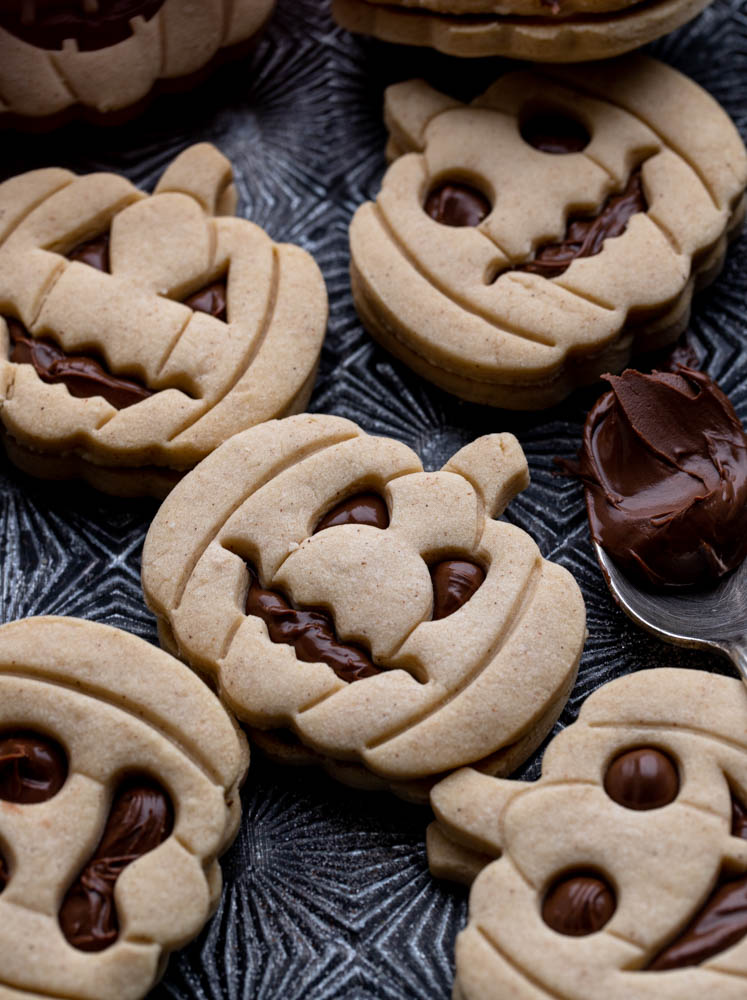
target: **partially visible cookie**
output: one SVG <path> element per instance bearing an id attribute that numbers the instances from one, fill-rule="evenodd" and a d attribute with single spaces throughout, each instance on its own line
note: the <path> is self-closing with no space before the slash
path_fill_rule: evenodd
<path id="1" fill-rule="evenodd" d="M 77 114 L 98 121 L 119 121 L 141 105 L 155 86 L 187 86 L 217 60 L 247 46 L 258 34 L 273 10 L 274 0 L 116 0 L 10 0 L 0 6 L 0 123 L 55 125 Z"/>
<path id="2" fill-rule="evenodd" d="M 576 387 L 623 368 L 633 351 L 655 349 L 676 340 L 688 322 L 692 293 L 713 279 L 722 266 L 727 240 L 738 233 L 744 219 L 747 154 L 737 130 L 720 106 L 695 83 L 660 62 L 640 56 L 577 68 L 546 66 L 506 74 L 467 107 L 418 80 L 389 87 L 385 107 L 391 163 L 376 201 L 359 207 L 350 228 L 352 289 L 358 314 L 372 335 L 419 374 L 467 400 L 510 408 L 531 409 L 556 404 Z"/>
<path id="3" fill-rule="evenodd" d="M 145 641 L 114 628 L 82 620 L 49 617 L 25 619 L 0 627 L 0 997 L 38 996 L 84 1000 L 140 1000 L 163 973 L 169 953 L 195 937 L 217 904 L 222 883 L 217 858 L 235 838 L 240 816 L 239 787 L 249 762 L 246 742 L 214 695 L 183 665 Z"/>
<path id="4" fill-rule="evenodd" d="M 300 764 L 317 760 L 347 783 L 393 787 L 407 797 L 424 799 L 435 776 L 469 762 L 494 773 L 510 773 L 540 742 L 560 713 L 573 683 L 585 635 L 585 608 L 577 585 L 568 571 L 544 559 L 526 531 L 494 519 L 528 482 L 526 461 L 516 439 L 509 434 L 484 436 L 461 450 L 438 472 L 425 473 L 415 452 L 395 440 L 367 435 L 353 422 L 332 416 L 301 415 L 267 423 L 232 438 L 181 482 L 160 509 L 149 530 L 143 552 L 142 575 L 145 598 L 157 616 L 162 643 L 216 682 L 226 703 L 244 723 L 270 733 L 265 743 L 274 755 Z"/>
<path id="5" fill-rule="evenodd" d="M 747 976 L 747 693 L 740 681 L 703 672 L 670 668 L 644 671 L 612 681 L 587 698 L 577 722 L 556 736 L 545 752 L 541 779 L 534 783 L 500 781 L 463 768 L 434 787 L 431 798 L 438 821 L 429 830 L 429 860 L 434 874 L 469 882 L 479 873 L 470 896 L 469 924 L 456 940 L 456 995 L 466 1000 L 556 1000 L 684 1000 L 697 997 L 731 1000 L 743 998 Z"/>
<path id="6" fill-rule="evenodd" d="M 327 321 L 327 300 L 323 277 L 311 256 L 296 246 L 274 243 L 260 227 L 232 215 L 237 205 L 230 162 L 209 144 L 188 147 L 169 166 L 149 198 L 119 175 L 103 173 L 77 177 L 66 170 L 46 169 L 23 174 L 0 185 L 0 419 L 10 458 L 29 473 L 54 478 L 81 476 L 108 493 L 165 495 L 180 475 L 232 434 L 269 418 L 303 410 L 311 392 Z"/>
<path id="7" fill-rule="evenodd" d="M 431 47 L 453 56 L 478 57 L 498 55 L 527 60 L 566 63 L 608 58 L 625 53 L 671 31 L 690 20 L 708 5 L 711 0 L 651 0 L 640 2 L 627 0 L 447 0 L 333 0 L 333 13 L 339 24 L 351 31 L 402 44 Z"/>

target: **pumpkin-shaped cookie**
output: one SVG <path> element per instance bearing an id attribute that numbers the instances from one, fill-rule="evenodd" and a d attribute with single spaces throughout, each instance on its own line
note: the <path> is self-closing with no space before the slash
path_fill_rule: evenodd
<path id="1" fill-rule="evenodd" d="M 535 783 L 500 781 L 465 768 L 433 788 L 432 801 L 439 823 L 429 831 L 429 856 L 434 873 L 461 878 L 495 857 L 478 876 L 471 893 L 469 924 L 456 940 L 457 995 L 465 1000 L 504 1000 L 507 996 L 531 1000 L 683 1000 L 702 996 L 715 1000 L 738 1000 L 744 996 L 747 977 L 747 692 L 738 680 L 696 671 L 661 669 L 640 672 L 609 683 L 586 700 L 577 722 L 554 738 L 545 754 L 541 779 Z"/>
<path id="2" fill-rule="evenodd" d="M 76 619 L 31 618 L 0 627 L 0 998 L 42 997 L 84 1000 L 139 1000 L 163 973 L 169 952 L 195 937 L 219 899 L 222 877 L 216 860 L 237 832 L 240 810 L 238 787 L 247 766 L 246 744 L 214 695 L 180 663 L 143 640 L 110 627 Z"/>
<path id="3" fill-rule="evenodd" d="M 209 144 L 188 148 L 167 169 L 150 198 L 115 174 L 76 175 L 52 168 L 21 175 L 0 185 L 0 417 L 10 458 L 32 473 L 49 476 L 81 475 L 110 492 L 164 494 L 180 475 L 233 433 L 269 418 L 303 409 L 310 394 L 326 325 L 327 301 L 323 279 L 312 257 L 296 246 L 275 244 L 257 225 L 231 216 L 236 202 L 230 163 Z"/>
<path id="4" fill-rule="evenodd" d="M 331 416 L 299 415 L 236 435 L 185 478 L 160 509 L 148 533 L 143 554 L 143 588 L 165 645 L 216 681 L 225 700 L 240 719 L 263 730 L 290 729 L 303 745 L 344 766 L 338 775 L 351 780 L 364 769 L 406 794 L 422 796 L 431 777 L 469 762 L 504 774 L 516 767 L 540 741 L 561 710 L 574 679 L 584 638 L 584 606 L 578 587 L 568 571 L 542 559 L 535 543 L 522 529 L 492 519 L 527 482 L 526 460 L 512 435 L 489 435 L 460 450 L 439 472 L 425 473 L 414 451 L 397 441 L 366 435 L 351 421 Z"/>
<path id="5" fill-rule="evenodd" d="M 138 108 L 157 83 L 185 86 L 216 59 L 246 46 L 260 31 L 272 12 L 275 0 L 112 0 L 6 0 L 0 7 L 0 120 L 54 124 L 75 114 L 103 120 Z"/>
<path id="6" fill-rule="evenodd" d="M 376 201 L 360 207 L 350 228 L 352 285 L 356 306 L 365 325 L 382 344 L 426 378 L 466 399 L 510 408 L 537 408 L 557 403 L 576 386 L 595 380 L 602 372 L 621 370 L 633 350 L 658 348 L 674 340 L 687 324 L 692 292 L 719 273 L 728 239 L 743 223 L 747 160 L 744 145 L 729 118 L 707 93 L 676 71 L 644 56 L 581 68 L 546 67 L 506 74 L 468 107 L 446 97 L 418 80 L 395 85 L 386 92 L 386 114 L 393 160 Z"/>

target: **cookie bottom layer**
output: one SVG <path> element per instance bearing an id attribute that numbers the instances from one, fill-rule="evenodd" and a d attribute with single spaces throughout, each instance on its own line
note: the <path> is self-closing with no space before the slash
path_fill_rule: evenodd
<path id="1" fill-rule="evenodd" d="M 523 16 L 489 16 L 436 14 L 427 11 L 375 5 L 364 0 L 333 0 L 333 16 L 342 27 L 357 33 L 375 36 L 385 41 L 418 46 L 429 46 L 447 54 L 465 57 L 481 57 L 495 55 L 546 62 L 578 62 L 612 57 L 632 50 L 675 29 L 693 18 L 709 4 L 710 0 L 650 0 L 620 12 L 571 17 L 561 21 Z"/>

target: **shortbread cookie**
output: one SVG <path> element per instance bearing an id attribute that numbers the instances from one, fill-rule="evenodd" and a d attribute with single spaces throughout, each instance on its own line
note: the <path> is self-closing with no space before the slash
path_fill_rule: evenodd
<path id="1" fill-rule="evenodd" d="M 182 946 L 197 934 L 218 902 L 222 879 L 217 859 L 237 833 L 240 812 L 239 786 L 248 765 L 246 742 L 213 694 L 184 666 L 142 639 L 110 627 L 79 619 L 29 618 L 0 628 L 0 998 L 42 997 L 82 1000 L 137 1000 L 145 995 L 164 971 L 169 952 Z"/>
<path id="2" fill-rule="evenodd" d="M 230 164 L 214 147 L 203 144 L 186 149 L 167 169 L 149 198 L 120 176 L 105 173 L 78 177 L 64 170 L 45 169 L 18 176 L 0 186 L 0 418 L 12 460 L 32 474 L 52 477 L 81 476 L 108 492 L 165 494 L 184 470 L 190 468 L 230 435 L 269 418 L 303 410 L 310 395 L 326 325 L 327 301 L 323 278 L 311 256 L 296 246 L 275 244 L 260 228 L 243 219 L 229 217 L 236 205 Z"/>
<path id="3" fill-rule="evenodd" d="M 472 761 L 502 775 L 511 771 L 537 746 L 561 710 L 573 683 L 585 635 L 583 600 L 569 572 L 542 559 L 534 541 L 519 527 L 492 520 L 528 482 L 526 460 L 513 435 L 489 435 L 461 449 L 439 472 L 425 473 L 415 453 L 399 441 L 366 435 L 351 421 L 331 416 L 301 415 L 260 426 L 231 439 L 178 485 L 158 513 L 147 535 L 143 557 L 143 587 L 147 602 L 158 618 L 162 642 L 216 682 L 223 698 L 241 720 L 261 730 L 290 729 L 296 739 L 272 738 L 281 755 L 307 762 L 310 750 L 332 762 L 331 769 L 348 781 L 367 784 L 365 771 L 408 796 L 423 798 L 433 776 Z"/>
<path id="4" fill-rule="evenodd" d="M 507 74 L 467 107 L 414 80 L 387 89 L 386 114 L 393 159 L 376 202 L 361 206 L 351 224 L 352 286 L 358 313 L 373 336 L 418 373 L 465 399 L 510 408 L 542 408 L 560 401 L 576 386 L 594 381 L 604 371 L 620 371 L 634 349 L 651 350 L 672 342 L 687 325 L 692 292 L 714 278 L 722 265 L 727 239 L 738 231 L 744 216 L 747 152 L 732 122 L 708 94 L 675 70 L 643 56 L 577 68 L 546 67 Z"/>
<path id="5" fill-rule="evenodd" d="M 141 0 L 12 0 L 0 5 L 0 118 L 54 125 L 76 113 L 97 120 L 122 119 L 124 109 L 135 110 L 158 83 L 169 88 L 188 85 L 220 56 L 239 51 L 257 35 L 273 11 L 273 0 Z"/>
<path id="6" fill-rule="evenodd" d="M 545 754 L 541 779 L 535 783 L 500 781 L 464 768 L 433 788 L 432 801 L 439 822 L 429 834 L 431 866 L 435 873 L 465 880 L 489 858 L 500 858 L 483 869 L 471 891 L 468 927 L 456 939 L 457 996 L 465 1000 L 634 1000 L 742 1000 L 747 982 L 747 693 L 739 680 L 697 671 L 657 668 L 612 681 L 587 699 L 576 723 L 555 737 Z"/>
<path id="7" fill-rule="evenodd" d="M 547 0 L 333 0 L 333 12 L 339 24 L 351 31 L 402 44 L 431 47 L 447 54 L 464 57 L 501 55 L 519 59 L 564 63 L 609 58 L 630 51 L 671 31 L 690 20 L 706 7 L 711 0 Z"/>

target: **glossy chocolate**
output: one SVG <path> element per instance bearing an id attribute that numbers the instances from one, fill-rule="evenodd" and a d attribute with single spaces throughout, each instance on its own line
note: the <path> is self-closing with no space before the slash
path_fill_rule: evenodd
<path id="1" fill-rule="evenodd" d="M 299 660 L 306 662 L 322 662 L 328 664 L 340 679 L 346 682 L 352 682 L 375 675 L 381 672 L 364 650 L 356 645 L 343 643 L 338 639 L 331 615 L 321 610 L 296 610 L 281 593 L 261 588 L 255 572 L 249 567 L 250 579 L 245 608 L 247 613 L 261 618 L 267 627 L 269 638 L 274 642 L 292 645 Z"/>
<path id="2" fill-rule="evenodd" d="M 429 194 L 424 207 L 426 213 L 437 222 L 451 227 L 478 226 L 491 211 L 491 204 L 480 191 L 469 185 L 458 182 L 447 182 L 438 186 Z"/>
<path id="3" fill-rule="evenodd" d="M 315 533 L 337 525 L 350 524 L 366 525 L 385 530 L 389 524 L 389 515 L 387 505 L 381 496 L 375 493 L 368 492 L 357 494 L 338 504 L 320 519 L 314 530 Z"/>
<path id="4" fill-rule="evenodd" d="M 82 262 L 102 272 L 110 272 L 110 256 L 109 252 L 110 242 L 110 233 L 106 232 L 96 237 L 80 244 L 67 254 L 68 260 Z"/>
<path id="5" fill-rule="evenodd" d="M 9 871 L 7 863 L 1 851 L 0 853 L 0 891 L 1 893 L 6 886 L 9 879 Z"/>
<path id="6" fill-rule="evenodd" d="M 731 835 L 743 839 L 747 840 L 747 808 L 733 795 L 732 802 L 732 818 Z"/>
<path id="7" fill-rule="evenodd" d="M 72 946 L 82 951 L 95 952 L 106 949 L 116 941 L 119 934 L 119 926 L 114 899 L 114 888 L 121 873 L 130 864 L 154 849 L 167 839 L 173 827 L 173 810 L 169 796 L 161 787 L 146 778 L 130 780 L 116 792 L 104 832 L 96 851 L 67 893 L 59 913 L 59 923 L 65 937 Z"/>
<path id="8" fill-rule="evenodd" d="M 537 274 L 547 278 L 553 278 L 563 274 L 576 259 L 594 256 L 601 252 L 606 239 L 619 236 L 624 233 L 631 218 L 637 213 L 647 211 L 648 207 L 642 187 L 640 168 L 632 174 L 624 191 L 608 198 L 600 212 L 592 218 L 578 218 L 570 220 L 563 240 L 558 243 L 547 244 L 537 249 L 534 259 L 512 270 Z"/>
<path id="9" fill-rule="evenodd" d="M 530 116 L 520 125 L 520 133 L 524 141 L 540 151 L 556 155 L 563 155 L 582 151 L 590 143 L 590 135 L 585 126 L 571 117 L 555 112 L 542 112 Z M 553 9 L 553 14 L 558 12 L 561 5 L 545 0 L 541 0 Z"/>
<path id="10" fill-rule="evenodd" d="M 203 312 L 225 322 L 227 318 L 227 283 L 225 278 L 221 278 L 207 285 L 183 300 L 184 304 L 193 310 Z"/>
<path id="11" fill-rule="evenodd" d="M 33 804 L 47 801 L 58 793 L 66 781 L 68 770 L 67 756 L 59 744 L 47 737 L 33 732 L 21 731 L 0 736 L 0 800 L 21 804 Z"/>
<path id="12" fill-rule="evenodd" d="M 95 11 L 87 10 L 85 0 L 4 0 L 0 5 L 0 26 L 13 35 L 32 45 L 46 49 L 61 49 L 65 40 L 74 38 L 80 51 L 93 51 L 112 45 L 131 37 L 131 22 L 134 17 L 152 18 L 166 0 L 96 0 Z"/>
<path id="13" fill-rule="evenodd" d="M 572 875 L 558 882 L 548 894 L 543 903 L 542 914 L 545 923 L 559 933 L 570 936 L 583 936 L 594 933 L 599 930 L 608 922 L 616 908 L 615 896 L 610 886 L 598 876 L 586 875 Z"/>
<path id="14" fill-rule="evenodd" d="M 485 579 L 485 571 L 478 565 L 465 559 L 448 559 L 440 562 L 430 567 L 434 595 L 433 620 L 440 620 L 452 614 L 465 604 L 479 588 Z"/>
<path id="15" fill-rule="evenodd" d="M 610 765 L 605 776 L 604 787 L 611 800 L 626 808 L 641 811 L 663 807 L 676 799 L 679 791 L 679 777 L 677 767 L 669 757 L 657 749 L 644 747 L 627 751 L 616 758 Z"/>
<path id="16" fill-rule="evenodd" d="M 123 409 L 151 396 L 152 392 L 136 380 L 112 375 L 100 361 L 86 355 L 68 355 L 50 339 L 32 337 L 20 322 L 10 317 L 5 317 L 9 330 L 11 346 L 9 361 L 19 364 L 32 364 L 39 378 L 48 383 L 64 383 L 71 395 L 81 398 L 101 396 L 118 409 Z"/>
<path id="17" fill-rule="evenodd" d="M 586 500 L 592 536 L 628 574 L 655 588 L 709 585 L 739 565 L 747 555 L 747 436 L 729 400 L 706 374 L 681 367 L 673 373 L 655 372 L 649 376 L 629 369 L 620 376 L 605 376 L 613 389 L 601 397 L 587 417 L 578 471 L 586 486 Z"/>

